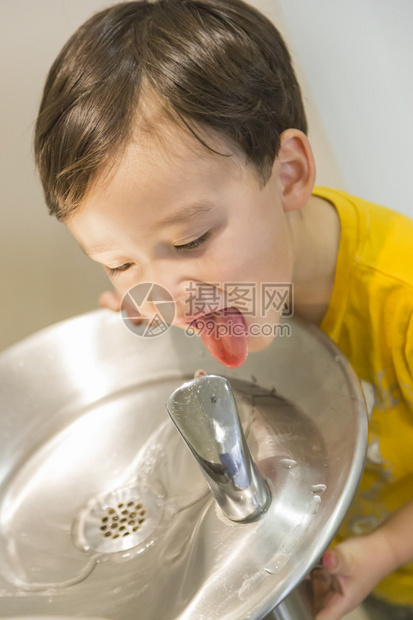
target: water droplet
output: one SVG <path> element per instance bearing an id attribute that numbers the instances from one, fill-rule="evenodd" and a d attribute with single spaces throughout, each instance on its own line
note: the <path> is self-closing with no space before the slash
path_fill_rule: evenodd
<path id="1" fill-rule="evenodd" d="M 292 469 L 296 467 L 297 463 L 296 461 L 292 459 L 285 458 L 280 460 L 280 464 L 286 469 Z"/>
<path id="2" fill-rule="evenodd" d="M 269 574 L 273 575 L 274 574 L 274 570 L 273 569 L 265 568 L 265 571 Z"/>
<path id="3" fill-rule="evenodd" d="M 195 371 L 194 375 L 194 379 L 201 377 L 206 376 L 206 371 L 202 369 L 199 369 Z"/>
<path id="4" fill-rule="evenodd" d="M 321 498 L 319 495 L 315 495 L 313 498 L 313 504 L 312 506 L 313 510 L 313 514 L 315 514 L 317 513 L 321 503 Z"/>
<path id="5" fill-rule="evenodd" d="M 320 494 L 324 492 L 325 492 L 326 488 L 327 488 L 325 484 L 316 484 L 311 487 L 311 492 L 314 494 Z"/>

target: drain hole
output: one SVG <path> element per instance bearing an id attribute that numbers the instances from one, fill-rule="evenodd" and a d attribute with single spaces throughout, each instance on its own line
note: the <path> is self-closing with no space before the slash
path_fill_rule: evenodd
<path id="1" fill-rule="evenodd" d="M 106 514 L 102 517 L 101 521 L 104 525 L 100 527 L 103 538 L 109 538 L 110 536 L 114 539 L 119 538 L 119 532 L 122 532 L 123 537 L 128 536 L 134 532 L 137 532 L 142 524 L 145 520 L 146 511 L 140 501 L 136 505 L 134 500 L 127 503 L 127 508 L 124 508 L 124 502 L 120 502 L 116 507 L 110 506 L 106 509 Z M 109 526 L 112 531 L 107 531 Z M 129 512 L 128 508 L 134 509 Z"/>
<path id="2" fill-rule="evenodd" d="M 107 553 L 115 553 L 119 551 L 130 549 L 141 544 L 149 538 L 160 523 L 163 512 L 163 500 L 147 488 L 131 487 L 125 487 L 91 501 L 88 508 L 82 510 L 82 516 L 77 522 L 77 529 L 73 532 L 83 548 L 90 548 Z"/>
<path id="3" fill-rule="evenodd" d="M 137 532 L 140 527 L 145 521 L 146 510 L 143 508 L 143 504 L 140 502 L 135 504 L 135 501 L 128 501 L 127 507 L 134 510 L 129 511 L 125 506 L 124 502 L 118 503 L 115 509 L 112 505 L 106 509 L 106 514 L 102 516 L 100 529 L 104 538 L 109 538 L 110 536 L 114 539 L 119 538 L 119 534 L 118 531 L 121 532 L 123 537 L 127 536 L 134 532 Z M 107 531 L 109 526 L 113 532 Z"/>

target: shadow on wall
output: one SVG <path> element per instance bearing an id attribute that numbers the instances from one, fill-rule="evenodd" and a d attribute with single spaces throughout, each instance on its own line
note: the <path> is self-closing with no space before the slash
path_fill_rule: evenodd
<path id="1" fill-rule="evenodd" d="M 103 7 L 100 0 L 85 0 L 81 3 L 68 3 L 64 0 L 17 0 L 0 3 L 0 57 L 9 59 L 1 67 L 3 92 L 7 94 L 0 99 L 0 130 L 3 154 L 7 154 L 1 161 L 0 203 L 1 207 L 0 240 L 0 261 L 3 266 L 0 283 L 2 294 L 0 313 L 1 320 L 0 350 L 41 328 L 58 321 L 95 308 L 98 296 L 108 285 L 107 279 L 101 268 L 83 254 L 64 226 L 48 215 L 40 183 L 34 169 L 32 141 L 35 121 L 43 87 L 48 70 L 65 41 L 80 24 L 94 12 Z"/>

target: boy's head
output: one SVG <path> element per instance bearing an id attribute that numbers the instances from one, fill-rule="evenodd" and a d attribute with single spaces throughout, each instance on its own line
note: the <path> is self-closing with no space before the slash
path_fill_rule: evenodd
<path id="1" fill-rule="evenodd" d="M 175 325 L 185 328 L 198 316 L 214 314 L 202 336 L 212 355 L 227 365 L 239 366 L 249 350 L 259 350 L 271 343 L 282 309 L 279 303 L 264 309 L 263 286 L 292 281 L 298 240 L 294 230 L 294 212 L 306 203 L 314 185 L 315 167 L 306 133 L 306 121 L 301 96 L 286 47 L 272 23 L 242 0 L 144 0 L 119 4 L 94 16 L 73 35 L 56 60 L 48 77 L 36 127 L 35 151 L 49 210 L 65 223 L 88 255 L 103 264 L 116 289 L 123 294 L 142 281 L 163 285 L 176 301 Z M 200 305 L 198 295 L 206 294 L 204 284 L 209 286 L 206 303 Z"/>
<path id="2" fill-rule="evenodd" d="M 293 71 L 289 54 L 280 35 L 270 21 L 253 8 L 240 0 L 143 0 L 118 4 L 93 16 L 68 41 L 51 68 L 45 87 L 36 126 L 35 152 L 49 210 L 61 220 L 66 221 L 82 202 L 87 192 L 102 172 L 106 173 L 118 162 L 127 143 L 140 134 L 161 139 L 167 125 L 177 125 L 196 138 L 212 152 L 207 136 L 217 136 L 224 140 L 231 152 L 241 155 L 252 167 L 262 185 L 268 181 L 274 159 L 279 150 L 281 133 L 288 128 L 296 128 L 306 133 L 307 125 L 299 87 Z M 228 157 L 227 151 L 216 157 Z"/>

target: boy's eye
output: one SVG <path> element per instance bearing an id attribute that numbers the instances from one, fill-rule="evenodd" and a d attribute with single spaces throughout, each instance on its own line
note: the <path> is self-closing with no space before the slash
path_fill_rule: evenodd
<path id="1" fill-rule="evenodd" d="M 130 268 L 133 264 L 132 262 L 129 262 L 115 268 L 109 268 L 108 266 L 107 270 L 110 277 L 114 276 L 119 273 L 125 271 Z"/>
<path id="2" fill-rule="evenodd" d="M 191 250 L 197 248 L 204 243 L 209 239 L 212 233 L 212 231 L 208 231 L 198 238 L 188 243 L 182 245 L 178 245 L 174 246 L 178 252 Z"/>
<path id="3" fill-rule="evenodd" d="M 198 238 L 186 244 L 174 246 L 178 252 L 189 251 L 197 248 L 207 241 L 211 235 L 213 231 L 208 231 Z M 132 262 L 128 262 L 114 268 L 106 267 L 109 277 L 113 277 L 120 273 L 128 270 L 133 264 Z"/>

